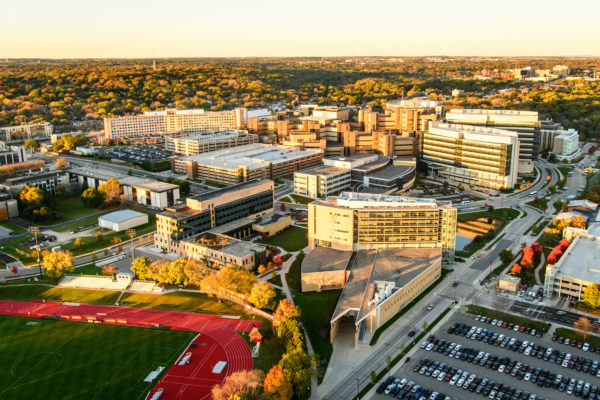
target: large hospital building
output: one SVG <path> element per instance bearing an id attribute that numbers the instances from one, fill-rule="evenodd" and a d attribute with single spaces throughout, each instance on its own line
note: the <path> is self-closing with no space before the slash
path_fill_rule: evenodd
<path id="1" fill-rule="evenodd" d="M 421 199 L 395 196 L 348 192 L 342 192 L 340 196 L 334 196 L 310 203 L 308 207 L 308 228 L 309 248 L 324 247 L 353 251 L 382 248 L 442 248 L 444 260 L 449 263 L 453 262 L 456 232 L 457 210 L 449 204 L 445 204 L 432 199 Z"/>
<path id="2" fill-rule="evenodd" d="M 249 112 L 244 108 L 237 108 L 233 110 L 208 112 L 201 109 L 182 110 L 170 109 L 159 111 L 150 111 L 141 115 L 104 118 L 104 129 L 106 139 L 116 139 L 129 137 L 154 136 L 167 134 L 194 133 L 203 133 L 221 129 L 244 129 Z"/>
<path id="3" fill-rule="evenodd" d="M 517 132 L 485 127 L 434 122 L 430 124 L 429 131 L 422 135 L 421 154 L 422 159 L 428 166 L 429 174 L 452 183 L 475 187 L 479 189 L 491 189 L 512 188 L 517 181 L 519 158 L 519 141 Z"/>

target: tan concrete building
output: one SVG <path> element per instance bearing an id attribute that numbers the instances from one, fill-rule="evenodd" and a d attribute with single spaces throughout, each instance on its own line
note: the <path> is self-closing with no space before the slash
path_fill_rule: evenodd
<path id="1" fill-rule="evenodd" d="M 443 106 L 439 106 L 437 102 L 425 100 L 398 100 L 386 102 L 384 113 L 371 111 L 373 109 L 363 109 L 359 110 L 358 119 L 363 124 L 365 132 L 379 131 L 392 131 L 410 133 L 414 134 L 419 131 L 426 131 L 429 121 L 439 120 L 443 115 Z"/>
<path id="2" fill-rule="evenodd" d="M 254 144 L 241 146 L 173 159 L 173 171 L 177 173 L 186 173 L 189 178 L 197 178 L 219 183 L 228 186 L 254 179 L 277 179 L 291 175 L 297 171 L 320 164 L 323 157 L 323 152 L 316 150 L 298 150 L 276 145 Z"/>
<path id="3" fill-rule="evenodd" d="M 354 332 L 355 345 L 363 340 L 366 332 L 373 332 L 384 324 L 405 307 L 441 276 L 442 254 L 441 248 L 398 248 L 359 250 L 353 257 L 351 251 L 318 248 L 309 254 L 302 263 L 302 290 L 307 291 L 343 288 L 331 320 L 330 340 L 333 341 L 338 331 L 344 330 Z"/>
<path id="4" fill-rule="evenodd" d="M 243 267 L 248 270 L 255 270 L 259 266 L 266 263 L 266 255 L 267 249 L 263 245 L 237 239 L 223 235 L 217 235 L 210 232 L 204 232 L 192 239 L 182 241 L 186 257 L 199 261 L 204 261 L 211 267 L 216 268 L 220 268 L 228 264 L 231 264 Z"/>
<path id="5" fill-rule="evenodd" d="M 406 133 L 402 134 L 388 133 L 384 131 L 358 132 L 360 131 L 349 131 L 342 133 L 342 139 L 344 147 L 344 155 L 351 155 L 361 153 L 375 153 L 391 157 L 395 156 L 402 157 L 415 157 L 417 150 L 417 140 L 414 136 L 410 136 Z"/>
<path id="6" fill-rule="evenodd" d="M 345 190 L 349 189 L 351 185 L 351 170 L 339 167 L 323 165 L 310 168 L 294 173 L 294 192 L 301 195 L 313 198 L 325 198 L 329 196 L 336 195 Z"/>
<path id="7" fill-rule="evenodd" d="M 249 217 L 255 217 L 273 212 L 274 203 L 274 190 L 273 181 L 267 180 L 260 181 L 253 180 L 230 187 L 187 198 L 186 204 L 174 207 L 167 207 L 165 211 L 156 215 L 157 230 L 155 236 L 155 247 L 185 257 L 185 250 L 180 242 L 208 230 Z"/>
<path id="8" fill-rule="evenodd" d="M 517 293 L 521 286 L 521 278 L 511 275 L 504 275 L 500 277 L 498 284 L 498 289 L 507 291 L 511 293 Z"/>
<path id="9" fill-rule="evenodd" d="M 165 149 L 184 156 L 214 151 L 225 148 L 233 147 L 250 144 L 258 143 L 258 136 L 239 130 L 229 130 L 203 134 L 189 135 L 178 137 L 165 137 Z"/>
<path id="10" fill-rule="evenodd" d="M 517 182 L 519 159 L 519 144 L 517 132 L 484 127 L 433 122 L 430 126 L 428 132 L 422 134 L 421 160 L 427 163 L 429 175 L 446 181 L 455 185 L 471 186 L 484 190 L 488 189 L 499 190 L 503 188 L 512 188 Z"/>
<path id="11" fill-rule="evenodd" d="M 457 210 L 450 205 L 430 199 L 420 199 L 397 196 L 344 192 L 340 196 L 314 201 L 308 205 L 308 234 L 309 248 L 324 247 L 352 251 L 383 248 L 442 248 L 444 262 L 453 263 L 456 233 Z"/>

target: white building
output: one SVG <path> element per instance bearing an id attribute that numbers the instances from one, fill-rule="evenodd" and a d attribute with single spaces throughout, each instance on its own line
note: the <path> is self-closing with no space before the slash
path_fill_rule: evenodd
<path id="1" fill-rule="evenodd" d="M 103 215 L 98 218 L 99 227 L 108 229 L 117 232 L 136 227 L 148 223 L 149 219 L 147 214 L 138 212 L 131 210 L 122 210 Z"/>
<path id="2" fill-rule="evenodd" d="M 572 297 L 580 301 L 586 288 L 593 283 L 600 283 L 600 268 L 597 261 L 600 256 L 600 242 L 597 237 L 583 235 L 575 238 L 556 264 L 547 266 L 544 284 L 544 297 L 551 298 L 559 295 Z"/>
<path id="3" fill-rule="evenodd" d="M 69 169 L 70 182 L 77 182 L 81 185 L 85 184 L 89 187 L 97 187 L 106 182 L 112 178 L 116 179 L 123 187 L 123 195 L 124 199 L 152 208 L 161 210 L 167 207 L 172 206 L 178 203 L 180 198 L 180 190 L 178 185 L 144 178 L 119 174 L 111 171 L 94 168 L 81 167 Z"/>
<path id="4" fill-rule="evenodd" d="M 517 132 L 484 127 L 448 124 L 435 121 L 430 124 L 429 131 L 423 134 L 422 145 L 422 160 L 427 163 L 429 172 L 433 176 L 457 185 L 471 186 L 483 189 L 492 189 L 511 188 L 516 184 L 519 160 L 519 141 Z"/>
<path id="5" fill-rule="evenodd" d="M 567 130 L 563 130 L 558 132 L 554 139 L 553 146 L 553 152 L 559 160 L 566 160 L 570 161 L 576 157 L 580 154 L 579 149 L 579 135 L 577 131 L 573 129 L 569 129 Z"/>
<path id="6" fill-rule="evenodd" d="M 351 170 L 344 168 L 324 165 L 314 167 L 300 171 L 294 173 L 294 189 L 295 193 L 312 198 L 326 198 L 329 196 L 336 195 L 344 190 L 349 188 L 351 184 Z"/>
<path id="7" fill-rule="evenodd" d="M 199 109 L 182 110 L 168 109 L 160 111 L 149 111 L 142 115 L 117 117 L 104 119 L 104 129 L 106 139 L 117 139 L 126 137 L 154 136 L 168 134 L 191 133 L 203 133 L 221 129 L 244 129 L 247 121 L 247 110 L 243 108 L 237 108 L 233 110 L 209 112 Z"/>
<path id="8" fill-rule="evenodd" d="M 4 141 L 19 140 L 25 140 L 31 138 L 46 137 L 50 137 L 53 131 L 53 125 L 47 122 L 42 122 L 38 123 L 26 125 L 0 127 L 0 140 Z"/>

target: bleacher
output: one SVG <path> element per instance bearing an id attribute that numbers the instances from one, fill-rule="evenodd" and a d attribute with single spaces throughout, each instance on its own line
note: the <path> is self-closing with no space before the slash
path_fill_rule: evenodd
<path id="1" fill-rule="evenodd" d="M 156 283 L 155 282 L 147 281 L 140 281 L 136 280 L 131 283 L 129 290 L 137 292 L 153 293 Z"/>
<path id="2" fill-rule="evenodd" d="M 126 279 L 121 279 L 113 280 L 113 278 L 108 276 L 76 275 L 67 275 L 62 278 L 58 285 L 58 286 L 63 287 L 90 289 L 125 290 L 130 284 L 132 280 Z"/>

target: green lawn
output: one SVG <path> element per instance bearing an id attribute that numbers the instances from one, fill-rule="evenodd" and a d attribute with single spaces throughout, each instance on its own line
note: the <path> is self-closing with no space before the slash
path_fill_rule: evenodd
<path id="1" fill-rule="evenodd" d="M 543 332 L 547 332 L 550 328 L 550 324 L 522 317 L 517 316 L 499 311 L 483 307 L 474 305 L 467 305 L 465 311 L 471 314 L 476 315 L 482 315 L 490 318 L 499 319 L 503 321 L 515 324 L 522 326 L 526 326 L 533 329 L 539 330 L 543 330 Z"/>
<path id="2" fill-rule="evenodd" d="M 282 286 L 282 283 L 281 278 L 278 274 L 277 276 L 268 280 L 271 284 L 279 286 Z"/>
<path id="3" fill-rule="evenodd" d="M 342 290 L 331 290 L 320 292 L 301 292 L 301 266 L 304 256 L 301 252 L 286 275 L 286 280 L 291 291 L 295 303 L 302 310 L 301 320 L 308 332 L 309 337 L 314 350 L 323 363 L 319 365 L 319 380 L 321 380 L 325 372 L 333 350 L 329 340 L 329 323 Z M 326 331 L 326 336 L 321 335 Z"/>
<path id="4" fill-rule="evenodd" d="M 295 194 L 291 194 L 290 196 L 296 203 L 301 204 L 308 204 L 314 201 L 315 201 L 315 199 Z"/>
<path id="5" fill-rule="evenodd" d="M 280 202 L 292 203 L 290 202 L 292 202 L 290 198 L 286 196 L 284 197 L 283 197 L 277 200 Z"/>
<path id="6" fill-rule="evenodd" d="M 9 229 L 13 231 L 17 234 L 22 234 L 27 232 L 28 231 L 24 228 L 7 221 L 0 223 L 1 226 L 5 228 Z"/>
<path id="7" fill-rule="evenodd" d="M 502 208 L 489 211 L 489 210 L 458 214 L 457 220 L 460 222 L 464 222 L 474 220 L 481 218 L 493 218 L 501 223 L 497 228 L 485 235 L 476 237 L 471 243 L 467 244 L 463 250 L 454 252 L 457 257 L 467 258 L 484 247 L 495 238 L 498 233 L 502 231 L 509 221 L 518 217 L 520 213 L 518 210 L 507 208 Z"/>
<path id="8" fill-rule="evenodd" d="M 67 302 L 76 302 L 113 305 L 121 292 L 116 291 L 92 290 L 50 287 L 46 285 L 34 283 L 20 286 L 11 283 L 0 286 L 0 298 L 7 300 L 17 300 L 21 301 L 38 300 L 43 300 Z"/>
<path id="9" fill-rule="evenodd" d="M 98 218 L 97 217 L 94 217 L 87 219 L 77 222 L 53 229 L 54 231 L 61 232 L 66 232 L 75 230 L 77 228 L 85 226 L 97 226 L 98 222 Z M 87 232 L 82 230 L 82 234 L 86 234 Z"/>
<path id="10" fill-rule="evenodd" d="M 201 293 L 187 292 L 172 292 L 174 293 L 159 294 L 126 293 L 121 299 L 121 305 L 136 307 L 199 312 L 202 313 L 238 315 L 244 314 L 244 309 L 237 304 L 226 301 L 221 301 L 215 297 L 209 297 L 205 294 Z"/>
<path id="11" fill-rule="evenodd" d="M 143 399 L 156 382 L 150 383 L 143 382 L 146 375 L 159 366 L 169 367 L 195 336 L 195 332 L 162 330 L 61 321 L 53 321 L 11 316 L 0 316 L 0 336 L 11 339 L 0 342 L 0 353 L 6 368 L 0 376 L 0 395 L 4 400 L 39 399 L 51 400 L 66 399 Z"/>
<path id="12" fill-rule="evenodd" d="M 307 234 L 307 230 L 300 227 L 290 226 L 282 232 L 275 235 L 267 238 L 266 241 L 267 244 L 280 247 L 289 252 L 292 252 L 300 250 L 304 248 L 308 245 Z"/>
<path id="13" fill-rule="evenodd" d="M 87 264 L 80 267 L 76 267 L 76 268 L 73 274 L 94 275 L 101 275 L 103 269 L 92 264 Z"/>
<path id="14" fill-rule="evenodd" d="M 253 367 L 261 370 L 266 373 L 275 365 L 278 364 L 285 350 L 277 335 L 273 333 L 271 322 L 272 321 L 264 320 L 261 327 L 265 332 L 265 336 L 260 346 L 259 354 L 257 358 L 253 358 Z M 252 350 L 256 343 L 250 341 L 248 334 L 238 332 Z"/>

